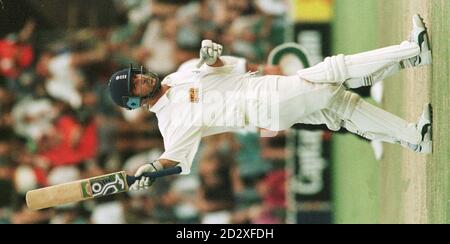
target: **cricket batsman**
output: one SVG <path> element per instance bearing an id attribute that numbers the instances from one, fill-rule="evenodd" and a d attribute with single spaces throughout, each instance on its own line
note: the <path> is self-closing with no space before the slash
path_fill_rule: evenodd
<path id="1" fill-rule="evenodd" d="M 431 109 L 429 103 L 416 123 L 410 123 L 390 113 L 368 103 L 347 89 L 371 85 L 404 69 L 430 64 L 432 60 L 427 31 L 423 22 L 419 15 L 414 15 L 412 32 L 410 38 L 401 44 L 352 55 L 340 55 L 328 57 L 322 62 L 312 67 L 298 71 L 296 75 L 288 76 L 269 75 L 257 76 L 252 73 L 246 73 L 246 60 L 234 57 L 221 56 L 222 46 L 209 40 L 202 41 L 199 64 L 184 67 L 160 81 L 156 75 L 143 69 L 130 67 L 114 74 L 109 81 L 109 88 L 112 99 L 117 105 L 130 110 L 145 106 L 157 116 L 159 129 L 163 137 L 165 150 L 158 160 L 142 165 L 134 175 L 139 178 L 143 173 L 156 171 L 178 165 L 182 167 L 182 174 L 188 174 L 202 137 L 230 131 L 248 126 L 254 126 L 272 131 L 286 130 L 296 123 L 313 124 L 326 124 L 330 130 L 338 130 L 343 127 L 370 140 L 376 140 L 398 144 L 419 153 L 432 153 L 431 127 Z M 132 185 L 133 190 L 148 189 L 154 181 L 146 176 Z"/>

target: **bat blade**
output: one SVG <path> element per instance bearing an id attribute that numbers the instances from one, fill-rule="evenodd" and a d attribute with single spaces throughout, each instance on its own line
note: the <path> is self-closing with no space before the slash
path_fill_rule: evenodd
<path id="1" fill-rule="evenodd" d="M 43 188 L 27 192 L 26 197 L 27 206 L 33 210 L 38 210 L 53 207 L 70 203 L 82 201 L 90 199 L 124 192 L 128 190 L 128 185 L 125 171 L 123 171 L 91 178 Z"/>
<path id="2" fill-rule="evenodd" d="M 132 184 L 143 177 L 157 178 L 181 173 L 183 169 L 179 166 L 148 173 L 146 173 L 140 177 L 128 176 L 126 175 L 125 171 L 118 172 L 82 180 L 67 183 L 34 190 L 27 192 L 26 197 L 27 206 L 33 210 L 38 210 L 53 207 L 70 203 L 77 202 L 119 193 L 127 191 Z"/>

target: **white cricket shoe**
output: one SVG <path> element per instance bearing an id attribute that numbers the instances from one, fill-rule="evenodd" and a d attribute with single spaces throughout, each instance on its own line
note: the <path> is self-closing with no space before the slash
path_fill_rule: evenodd
<path id="1" fill-rule="evenodd" d="M 421 141 L 417 146 L 414 151 L 420 153 L 428 154 L 432 152 L 432 111 L 431 104 L 427 103 L 429 104 L 426 104 L 422 114 L 417 124 L 417 128 L 419 131 L 422 137 Z"/>
<path id="2" fill-rule="evenodd" d="M 424 65 L 431 64 L 432 62 L 432 57 L 430 45 L 427 30 L 423 21 L 423 19 L 418 15 L 420 14 L 416 14 L 412 16 L 413 28 L 411 32 L 410 41 L 415 42 L 419 45 L 420 49 L 420 55 L 410 58 L 409 61 L 412 67 L 416 67 Z"/>

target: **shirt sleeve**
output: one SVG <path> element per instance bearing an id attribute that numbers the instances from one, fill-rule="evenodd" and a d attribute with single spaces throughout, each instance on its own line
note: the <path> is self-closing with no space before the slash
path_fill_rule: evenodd
<path id="1" fill-rule="evenodd" d="M 167 130 L 162 129 L 161 131 L 166 131 L 162 135 L 164 139 L 164 145 L 165 149 L 164 153 L 160 157 L 160 159 L 167 159 L 173 161 L 178 162 L 182 169 L 182 174 L 189 174 L 194 158 L 199 146 L 202 137 L 201 128 L 202 127 L 193 122 L 187 124 L 185 120 L 179 119 L 181 120 L 174 120 Z"/>
<path id="2" fill-rule="evenodd" d="M 221 58 L 226 65 L 228 64 L 233 66 L 232 73 L 237 74 L 243 74 L 247 73 L 247 62 L 245 58 L 236 57 L 230 56 L 222 56 Z"/>
<path id="3" fill-rule="evenodd" d="M 245 74 L 246 72 L 246 60 L 243 58 L 231 56 L 222 56 L 219 58 L 223 61 L 224 65 L 224 66 L 217 67 L 213 67 L 206 65 L 204 65 L 206 71 L 212 73 L 219 73 L 240 74 Z"/>
<path id="4" fill-rule="evenodd" d="M 191 59 L 187 61 L 186 61 L 180 65 L 177 71 L 178 72 L 188 71 L 194 69 L 196 69 L 196 66 L 199 61 L 199 59 L 197 58 L 193 59 Z"/>

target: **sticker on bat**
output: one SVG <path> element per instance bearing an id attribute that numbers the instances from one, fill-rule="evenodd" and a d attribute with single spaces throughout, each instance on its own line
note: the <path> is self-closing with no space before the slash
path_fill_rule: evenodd
<path id="1" fill-rule="evenodd" d="M 125 178 L 124 174 L 119 173 L 112 174 L 96 178 L 92 178 L 85 182 L 82 182 L 82 189 L 83 197 L 85 198 L 105 196 L 122 192 L 126 191 L 127 189 Z"/>

